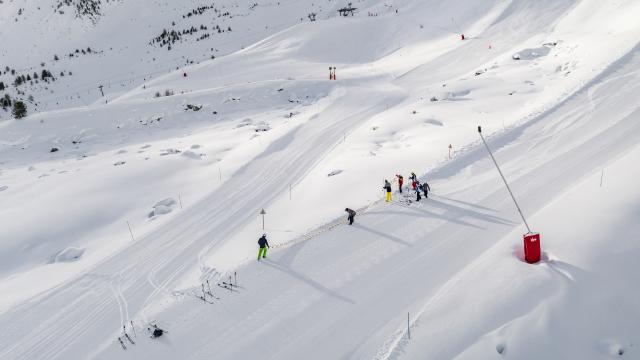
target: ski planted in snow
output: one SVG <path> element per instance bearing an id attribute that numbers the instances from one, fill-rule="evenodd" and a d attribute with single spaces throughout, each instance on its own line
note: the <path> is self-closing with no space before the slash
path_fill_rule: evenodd
<path id="1" fill-rule="evenodd" d="M 127 348 L 121 338 L 122 337 L 118 337 L 118 340 L 124 351 L 125 350 L 127 349 Z"/>

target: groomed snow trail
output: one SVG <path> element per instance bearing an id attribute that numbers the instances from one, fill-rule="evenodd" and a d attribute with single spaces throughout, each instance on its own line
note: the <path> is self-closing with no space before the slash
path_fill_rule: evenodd
<path id="1" fill-rule="evenodd" d="M 162 301 L 164 297 L 172 298 L 172 282 L 199 265 L 198 260 L 203 249 L 210 249 L 253 219 L 260 208 L 288 189 L 289 184 L 301 178 L 337 144 L 341 141 L 344 133 L 383 110 L 386 104 L 393 104 L 403 100 L 404 94 L 396 88 L 379 89 L 373 84 L 362 83 L 349 86 L 346 91 L 339 91 L 334 102 L 329 108 L 274 142 L 253 161 L 235 173 L 232 181 L 228 181 L 197 205 L 185 210 L 172 221 L 140 239 L 122 253 L 113 256 L 94 268 L 91 272 L 65 284 L 1 315 L 0 324 L 6 330 L 0 338 L 0 357 L 39 359 L 70 358 L 75 354 L 82 354 L 96 348 L 97 343 L 112 338 L 113 329 L 122 328 L 121 320 L 128 321 L 128 314 L 135 314 L 154 301 Z M 367 91 L 359 91 L 360 86 L 367 86 Z"/>
<path id="2" fill-rule="evenodd" d="M 314 114 L 305 113 L 290 122 L 300 124 L 280 136 L 207 196 L 168 218 L 154 230 L 74 278 L 0 314 L 0 358 L 19 359 L 142 359 L 392 359 L 401 357 L 407 344 L 402 342 L 407 311 L 420 319 L 429 313 L 431 304 L 447 296 L 458 280 L 475 269 L 469 265 L 505 235 L 523 227 L 483 147 L 465 143 L 474 137 L 483 107 L 506 104 L 504 113 L 520 119 L 516 102 L 522 102 L 522 109 L 549 108 L 544 113 L 532 112 L 515 126 L 495 133 L 495 121 L 483 129 L 527 216 L 536 213 L 581 179 L 639 145 L 640 114 L 635 100 L 640 89 L 638 46 L 576 92 L 574 87 L 603 70 L 594 64 L 607 64 L 615 55 L 561 73 L 533 62 L 512 62 L 509 52 L 516 46 L 547 41 L 565 13 L 588 2 L 515 0 L 490 3 L 495 10 L 484 18 L 486 31 L 464 41 L 437 48 L 425 38 L 423 52 L 402 48 L 392 57 L 389 45 L 354 37 L 340 44 L 354 51 L 328 53 L 309 38 L 330 45 L 342 31 L 389 30 L 372 19 L 354 19 L 362 25 L 367 20 L 371 27 L 336 25 L 340 18 L 328 20 L 329 27 L 316 27 L 314 37 L 293 36 L 302 26 L 288 29 L 245 51 L 191 68 L 188 82 L 176 72 L 149 83 L 154 86 L 119 97 L 114 106 L 137 111 L 159 89 L 186 86 L 198 97 L 243 94 L 243 80 L 286 79 L 306 91 L 321 78 L 308 75 L 337 61 L 340 77 Z M 226 256 L 226 249 L 237 245 L 234 238 L 251 227 L 258 211 L 286 197 L 290 184 L 301 181 L 334 154 L 344 135 L 373 119 L 387 121 L 386 138 L 361 136 L 373 144 L 397 149 L 423 139 L 406 137 L 390 124 L 416 114 L 415 105 L 426 120 L 432 120 L 428 113 L 438 106 L 441 112 L 435 119 L 444 128 L 471 132 L 454 159 L 425 174 L 435 194 L 417 204 L 396 196 L 394 203 L 377 202 L 358 215 L 354 226 L 328 225 L 330 230 L 273 250 L 265 261 L 248 263 L 237 269 L 241 287 L 232 293 L 215 286 L 218 274 L 210 255 Z M 484 334 L 480 329 L 452 347 L 442 346 L 421 357 L 450 360 Z M 319 186 L 305 189 L 323 194 L 322 203 L 309 202 L 308 207 L 334 205 L 336 215 L 343 214 L 344 200 Z M 124 352 L 116 339 L 131 320 L 136 323 L 137 341 Z M 211 306 L 197 298 L 200 284 L 193 276 L 197 271 L 200 281 L 211 280 L 217 298 Z M 503 81 L 535 93 L 534 76 L 542 77 L 541 96 L 512 97 Z M 428 96 L 445 87 L 454 94 L 456 85 L 470 96 L 431 103 Z M 147 339 L 143 326 L 156 319 L 169 333 L 159 340 Z M 581 60 L 571 38 L 566 46 L 574 46 L 568 54 L 558 46 L 555 57 Z M 361 176 L 360 186 L 378 190 L 379 177 Z M 383 153 L 367 157 L 365 161 L 394 162 L 392 156 Z M 423 163 L 436 163 L 429 140 L 428 154 L 418 154 Z M 399 40 L 422 45 L 417 32 Z M 501 38 L 494 43 L 497 55 L 486 46 L 493 37 Z M 488 88 L 503 94 L 484 97 Z M 466 15 L 471 25 L 479 14 Z M 242 73 L 242 80 L 223 84 Z M 364 51 L 379 46 L 375 56 Z M 491 72 L 473 76 L 475 69 Z M 188 94 L 174 101 L 190 101 Z M 471 105 L 460 111 L 462 100 Z M 408 27 L 394 28 L 404 35 Z M 206 74 L 193 82 L 194 74 Z M 442 334 L 443 343 L 452 337 Z"/>
<path id="3" fill-rule="evenodd" d="M 148 341 L 127 354 L 120 354 L 116 346 L 111 346 L 97 358 L 135 357 L 207 359 L 213 355 L 220 359 L 380 359 L 395 358 L 402 354 L 394 352 L 405 327 L 407 311 L 418 316 L 427 309 L 430 301 L 445 295 L 459 274 L 473 270 L 467 266 L 505 235 L 522 226 L 511 201 L 483 147 L 476 147 L 465 156 L 434 172 L 430 179 L 436 195 L 408 206 L 402 200 L 389 204 L 379 203 L 357 217 L 354 226 L 341 226 L 310 240 L 272 254 L 268 259 L 239 268 L 241 290 L 230 294 L 218 288 L 219 303 L 209 306 L 194 298 L 175 303 L 163 311 L 163 317 L 175 320 L 166 324 L 171 331 L 170 343 Z M 575 94 L 545 113 L 518 127 L 491 138 L 489 143 L 494 149 L 526 214 L 531 215 L 585 176 L 638 146 L 637 140 L 640 136 L 639 110 L 632 103 L 621 109 L 616 97 L 632 97 L 640 88 L 637 67 L 640 63 L 640 50 L 636 48 Z M 432 355 L 437 359 L 452 358 L 461 349 L 442 347 Z M 596 113 L 583 106 L 585 98 L 593 95 L 600 108 Z M 474 179 L 468 178 L 468 172 L 474 173 Z M 616 113 L 605 121 L 603 116 Z M 563 147 L 551 147 L 552 142 Z"/>

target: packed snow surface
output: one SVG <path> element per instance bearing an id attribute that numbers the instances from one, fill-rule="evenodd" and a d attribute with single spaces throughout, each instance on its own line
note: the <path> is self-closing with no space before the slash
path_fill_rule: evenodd
<path id="1" fill-rule="evenodd" d="M 2 93 L 27 102 L 28 117 L 13 120 L 9 111 L 0 110 L 0 359 L 640 359 L 640 286 L 637 281 L 640 225 L 640 108 L 636 97 L 640 90 L 640 2 L 632 0 L 460 0 L 354 1 L 354 17 L 337 15 L 348 2 L 276 1 L 108 1 L 86 14 L 74 6 L 92 1 L 6 0 L 0 4 L 0 80 L 8 86 Z M 478 133 L 479 125 L 532 230 L 541 233 L 542 260 L 527 265 L 522 250 L 524 225 Z M 57 79 L 16 85 L 11 68 L 19 75 L 51 70 Z M 433 190 L 418 203 L 408 177 L 412 171 Z M 155 40 L 165 29 L 188 30 L 168 47 Z M 266 258 L 257 261 L 257 238 L 266 232 L 270 245 Z M 384 202 L 383 180 L 392 181 L 393 201 Z M 346 207 L 357 211 L 353 226 L 346 225 Z M 395 174 L 405 175 L 401 194 Z M 155 327 L 165 330 L 161 337 L 151 338 Z M 336 80 L 329 80 L 329 68 L 336 68 Z"/>

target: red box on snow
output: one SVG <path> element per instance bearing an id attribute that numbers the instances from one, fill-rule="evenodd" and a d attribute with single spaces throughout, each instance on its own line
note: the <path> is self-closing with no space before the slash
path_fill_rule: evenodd
<path id="1" fill-rule="evenodd" d="M 524 245 L 525 261 L 530 264 L 539 262 L 541 256 L 540 233 L 529 233 L 523 235 L 524 239 Z"/>

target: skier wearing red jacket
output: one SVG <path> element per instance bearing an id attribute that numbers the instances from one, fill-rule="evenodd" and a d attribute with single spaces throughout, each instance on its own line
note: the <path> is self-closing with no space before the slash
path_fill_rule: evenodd
<path id="1" fill-rule="evenodd" d="M 410 179 L 412 182 L 412 189 L 415 191 L 417 187 L 417 177 L 415 173 L 413 172 L 412 171 L 410 178 Z"/>
<path id="2" fill-rule="evenodd" d="M 396 176 L 398 179 L 399 188 L 399 192 L 402 193 L 403 180 L 403 176 L 398 174 Z"/>

